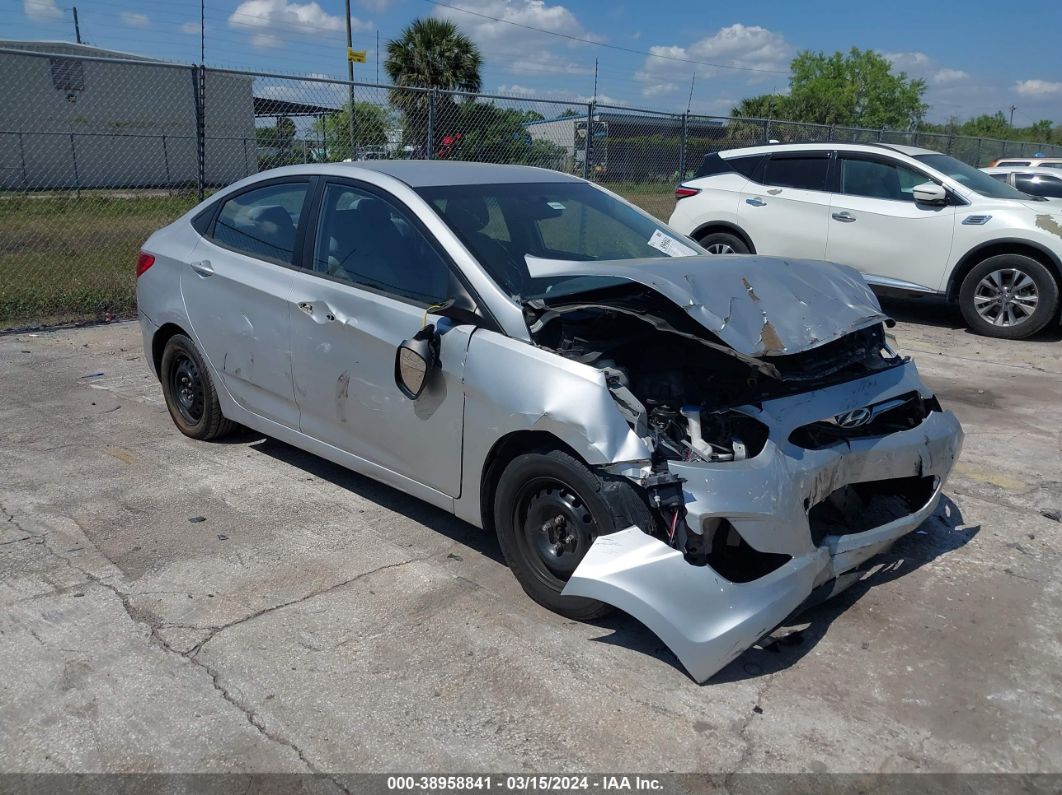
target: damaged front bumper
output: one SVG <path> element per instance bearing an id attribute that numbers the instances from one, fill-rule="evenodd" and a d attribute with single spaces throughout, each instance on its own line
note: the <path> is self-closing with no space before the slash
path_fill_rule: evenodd
<path id="1" fill-rule="evenodd" d="M 946 479 L 960 451 L 964 434 L 952 412 L 933 410 L 915 427 L 878 436 L 851 438 L 815 450 L 790 441 L 794 431 L 827 418 L 912 393 L 931 399 L 912 362 L 857 381 L 763 403 L 761 410 L 745 408 L 770 428 L 769 439 L 760 454 L 743 461 L 720 463 L 670 462 L 671 472 L 685 479 L 686 523 L 694 530 L 707 530 L 725 519 L 752 551 L 788 557 L 787 561 L 765 575 L 746 582 L 732 581 L 711 566 L 691 566 L 680 551 L 635 527 L 597 539 L 568 582 L 563 594 L 593 598 L 615 606 L 640 620 L 669 646 L 696 681 L 703 682 L 768 633 L 808 600 L 814 590 L 838 592 L 856 576 L 843 577 L 925 521 L 934 511 Z M 892 483 L 915 485 L 903 511 L 882 510 L 880 523 L 866 513 L 848 527 L 820 520 L 818 508 L 855 483 L 871 494 L 879 483 L 884 494 Z"/>

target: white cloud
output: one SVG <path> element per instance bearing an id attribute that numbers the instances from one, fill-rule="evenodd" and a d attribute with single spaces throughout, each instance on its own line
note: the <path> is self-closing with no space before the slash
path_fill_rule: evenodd
<path id="1" fill-rule="evenodd" d="M 286 0 L 244 0 L 228 18 L 230 27 L 252 30 L 251 44 L 259 48 L 268 48 L 278 46 L 287 32 L 310 36 L 346 30 L 343 17 L 329 14 L 316 2 L 297 3 Z M 372 23 L 351 17 L 352 30 L 364 31 L 373 29 Z"/>
<path id="2" fill-rule="evenodd" d="M 906 73 L 908 77 L 922 79 L 931 85 L 939 86 L 953 84 L 970 79 L 970 75 L 966 71 L 942 66 L 934 58 L 923 52 L 913 51 L 884 53 L 883 56 L 896 71 Z"/>
<path id="3" fill-rule="evenodd" d="M 948 84 L 969 79 L 970 75 L 966 71 L 950 68 L 943 68 L 931 74 L 929 81 L 935 84 Z"/>
<path id="4" fill-rule="evenodd" d="M 58 19 L 62 17 L 62 13 L 56 4 L 55 0 L 24 0 L 23 4 L 24 12 L 30 19 L 37 21 L 45 21 Z"/>
<path id="5" fill-rule="evenodd" d="M 759 26 L 747 26 L 739 23 L 722 28 L 712 36 L 701 39 L 686 47 L 678 45 L 654 45 L 648 50 L 654 57 L 647 57 L 635 77 L 642 85 L 642 94 L 648 96 L 673 93 L 689 84 L 690 77 L 695 71 L 700 79 L 724 74 L 739 77 L 750 83 L 762 80 L 772 72 L 785 73 L 796 49 L 786 41 L 783 35 Z M 696 61 L 732 67 L 737 69 L 712 68 L 684 61 Z"/>
<path id="6" fill-rule="evenodd" d="M 476 16 L 443 6 L 436 6 L 432 15 L 452 21 L 477 44 L 487 61 L 504 64 L 505 70 L 513 74 L 533 75 L 550 74 L 586 75 L 593 73 L 593 54 L 577 42 L 565 41 L 554 36 L 516 26 L 520 25 L 592 41 L 602 41 L 602 37 L 589 32 L 567 7 L 542 0 L 463 0 L 461 6 L 484 16 Z M 572 49 L 583 47 L 578 58 L 571 55 Z M 490 17 L 506 21 L 485 18 Z"/>
<path id="7" fill-rule="evenodd" d="M 126 26 L 136 28 L 145 28 L 151 25 L 149 17 L 145 14 L 127 11 L 124 11 L 120 13 L 121 20 Z"/>
<path id="8" fill-rule="evenodd" d="M 1036 79 L 1032 79 L 1016 82 L 1014 87 L 1016 92 L 1024 96 L 1039 97 L 1057 94 L 1062 94 L 1062 82 L 1047 81 Z"/>

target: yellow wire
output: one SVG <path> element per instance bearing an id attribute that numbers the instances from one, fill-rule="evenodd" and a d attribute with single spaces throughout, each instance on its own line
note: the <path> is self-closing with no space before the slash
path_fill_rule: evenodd
<path id="1" fill-rule="evenodd" d="M 426 308 L 423 318 L 422 323 L 422 328 L 426 326 L 427 322 L 428 314 L 433 310 L 439 309 L 444 305 L 440 304 L 433 304 Z"/>

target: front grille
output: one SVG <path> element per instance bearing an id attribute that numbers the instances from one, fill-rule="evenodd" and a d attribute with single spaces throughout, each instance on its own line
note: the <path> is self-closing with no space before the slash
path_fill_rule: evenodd
<path id="1" fill-rule="evenodd" d="M 912 392 L 869 407 L 875 414 L 866 424 L 853 428 L 844 428 L 829 420 L 818 421 L 798 428 L 791 433 L 788 441 L 803 448 L 815 450 L 853 439 L 877 437 L 917 427 L 933 412 L 942 410 L 935 397 L 925 398 L 919 393 Z"/>
<path id="2" fill-rule="evenodd" d="M 923 508 L 932 497 L 937 485 L 937 479 L 933 476 L 914 476 L 902 478 L 887 479 L 846 485 L 832 492 L 826 499 L 812 507 L 807 514 L 814 544 L 819 547 L 826 537 L 853 534 L 867 531 L 912 514 Z"/>

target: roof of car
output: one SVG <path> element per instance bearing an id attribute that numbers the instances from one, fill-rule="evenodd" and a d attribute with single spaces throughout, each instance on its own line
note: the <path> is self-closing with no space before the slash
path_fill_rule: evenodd
<path id="1" fill-rule="evenodd" d="M 346 163 L 329 164 L 329 172 L 339 174 L 346 174 L 359 169 L 373 171 L 391 176 L 415 188 L 456 185 L 541 182 L 576 182 L 577 178 L 561 172 L 536 167 L 442 160 L 371 160 Z"/>
<path id="2" fill-rule="evenodd" d="M 929 154 L 940 154 L 934 150 L 904 145 L 884 143 L 871 143 L 867 144 L 832 142 L 824 143 L 777 143 L 722 151 L 718 154 L 725 157 L 760 154 L 784 151 L 808 151 L 839 150 L 874 153 L 884 149 L 892 150 L 910 156 Z"/>

